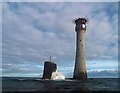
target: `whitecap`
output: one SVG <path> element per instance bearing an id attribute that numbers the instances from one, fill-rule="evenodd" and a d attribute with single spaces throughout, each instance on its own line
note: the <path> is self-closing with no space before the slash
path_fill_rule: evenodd
<path id="1" fill-rule="evenodd" d="M 55 71 L 57 72 L 53 72 L 51 78 L 53 80 L 64 80 L 65 78 L 65 77 L 62 73 Z"/>

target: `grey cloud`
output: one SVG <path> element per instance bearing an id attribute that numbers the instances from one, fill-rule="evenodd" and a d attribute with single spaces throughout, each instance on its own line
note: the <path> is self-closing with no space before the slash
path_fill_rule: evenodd
<path id="1" fill-rule="evenodd" d="M 44 60 L 48 59 L 50 55 L 51 56 L 55 58 L 53 60 L 57 63 L 63 64 L 68 61 L 71 60 L 71 61 L 67 63 L 70 64 L 74 61 L 75 53 L 75 35 L 74 26 L 75 26 L 72 22 L 73 18 L 80 16 L 89 15 L 89 21 L 87 25 L 86 39 L 87 59 L 88 60 L 92 60 L 92 59 L 96 60 L 107 59 L 109 60 L 117 56 L 117 30 L 117 26 L 113 24 L 117 24 L 117 12 L 110 16 L 107 14 L 105 6 L 109 6 L 109 2 L 108 4 L 99 3 L 99 7 L 97 3 L 64 3 L 3 3 L 3 17 L 2 15 L 3 23 L 2 25 L 3 29 L 3 64 L 6 63 L 12 63 L 10 64 L 19 63 L 17 64 L 34 63 L 32 62 L 38 63 L 41 65 L 43 65 Z M 111 24 L 109 18 L 109 16 L 113 20 Z M 16 4 L 16 8 L 14 8 L 15 6 Z M 115 6 L 115 4 L 112 5 Z"/>
<path id="2" fill-rule="evenodd" d="M 99 77 L 104 78 L 118 78 L 118 71 L 117 70 L 111 71 L 113 70 L 104 70 L 102 71 L 101 71 L 97 72 L 99 71 L 94 71 L 88 72 L 89 79 L 90 78 L 101 78 Z"/>

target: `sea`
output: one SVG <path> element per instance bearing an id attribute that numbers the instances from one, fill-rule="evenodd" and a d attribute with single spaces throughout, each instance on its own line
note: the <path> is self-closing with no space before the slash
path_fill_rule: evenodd
<path id="1" fill-rule="evenodd" d="M 120 87 L 118 83 L 120 79 L 118 78 L 89 78 L 86 80 L 73 80 L 69 78 L 68 78 L 64 80 L 44 80 L 38 77 L 2 77 L 2 93 L 16 93 L 23 92 L 27 93 L 31 92 L 46 93 L 50 92 L 53 93 L 53 92 L 57 93 L 61 92 L 62 93 L 75 93 L 76 90 L 76 92 L 85 91 L 81 93 L 90 92 L 94 91 L 96 93 L 98 91 L 105 92 L 105 91 L 109 93 L 109 92 L 113 93 L 116 92 L 120 92 Z"/>

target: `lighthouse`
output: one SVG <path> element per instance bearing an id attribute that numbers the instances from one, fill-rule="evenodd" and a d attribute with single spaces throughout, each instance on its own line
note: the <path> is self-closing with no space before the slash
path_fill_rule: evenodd
<path id="1" fill-rule="evenodd" d="M 83 80 L 87 79 L 86 64 L 86 52 L 85 43 L 85 39 L 86 25 L 87 19 L 85 18 L 78 18 L 74 20 L 74 21 L 76 25 L 75 29 L 76 33 L 76 50 L 75 65 L 74 70 L 73 79 L 83 79 L 81 80 L 85 79 Z"/>

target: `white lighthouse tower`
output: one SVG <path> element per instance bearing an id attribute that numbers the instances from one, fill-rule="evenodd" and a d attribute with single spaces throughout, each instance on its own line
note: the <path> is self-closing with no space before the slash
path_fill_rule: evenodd
<path id="1" fill-rule="evenodd" d="M 83 18 L 77 18 L 79 19 L 75 19 L 74 21 L 76 25 L 75 29 L 76 33 L 76 54 L 75 63 L 74 72 L 73 79 L 86 79 L 87 78 L 86 65 L 86 52 L 85 43 L 85 39 L 86 25 L 87 19 Z"/>

